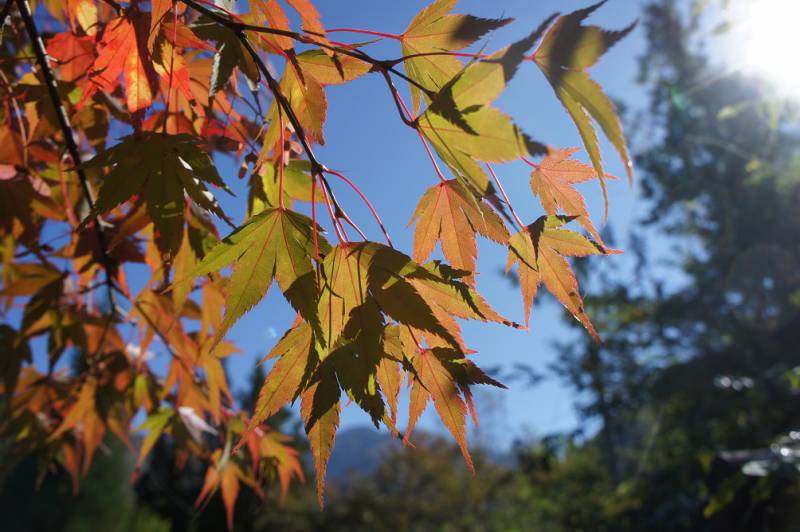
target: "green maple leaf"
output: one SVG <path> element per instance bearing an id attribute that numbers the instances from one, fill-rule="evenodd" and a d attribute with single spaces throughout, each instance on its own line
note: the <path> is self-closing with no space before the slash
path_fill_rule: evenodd
<path id="1" fill-rule="evenodd" d="M 251 177 L 248 199 L 248 216 L 252 216 L 270 207 L 279 207 L 279 172 L 274 163 L 266 163 Z M 310 171 L 311 165 L 309 161 L 301 159 L 293 159 L 283 168 L 283 200 L 285 208 L 292 209 L 293 200 L 311 202 L 312 178 Z M 315 192 L 314 201 L 320 203 L 325 200 L 320 186 Z"/>
<path id="2" fill-rule="evenodd" d="M 485 19 L 468 15 L 450 14 L 457 0 L 439 0 L 419 11 L 400 38 L 403 56 L 412 56 L 404 61 L 405 70 L 411 78 L 432 92 L 437 92 L 462 70 L 463 66 L 460 60 L 452 56 L 444 55 L 417 55 L 446 51 L 457 51 L 472 44 L 485 34 L 509 23 L 513 19 Z M 413 103 L 413 109 L 417 109 L 420 99 L 421 91 L 413 85 L 410 87 Z"/>
<path id="3" fill-rule="evenodd" d="M 219 342 L 225 332 L 246 312 L 263 298 L 275 279 L 286 298 L 314 329 L 321 330 L 316 311 L 317 292 L 312 260 L 314 256 L 313 233 L 315 229 L 310 219 L 297 213 L 283 209 L 270 208 L 254 216 L 215 246 L 205 257 L 191 278 L 215 272 L 235 262 L 232 275 L 228 283 L 225 315 L 213 345 Z M 326 251 L 329 247 L 322 237 L 317 236 L 321 251 Z"/>
<path id="4" fill-rule="evenodd" d="M 302 389 L 303 380 L 317 359 L 313 349 L 313 337 L 311 327 L 306 323 L 301 323 L 291 329 L 287 333 L 261 362 L 272 358 L 280 357 L 267 375 L 260 391 L 253 414 L 238 446 L 246 440 L 246 436 L 265 420 L 280 410 L 284 405 L 298 396 Z"/>
<path id="5" fill-rule="evenodd" d="M 260 73 L 253 59 L 236 34 L 229 29 L 214 22 L 202 22 L 192 26 L 191 30 L 203 39 L 217 41 L 217 50 L 213 59 L 209 89 L 209 96 L 212 98 L 227 85 L 233 74 L 234 68 L 238 67 L 254 84 L 260 79 Z"/>
<path id="6" fill-rule="evenodd" d="M 186 195 L 196 204 L 228 221 L 218 204 L 204 184 L 209 183 L 229 191 L 219 175 L 209 155 L 198 148 L 196 138 L 186 134 L 172 135 L 150 132 L 124 137 L 120 143 L 99 154 L 85 164 L 86 168 L 112 167 L 102 180 L 95 208 L 96 214 L 103 214 L 138 194 L 143 194 L 148 215 L 155 225 L 157 245 L 168 262 L 177 254 L 183 238 L 186 200 Z"/>
<path id="7" fill-rule="evenodd" d="M 419 129 L 431 143 L 439 156 L 457 176 L 463 179 L 482 196 L 492 193 L 492 187 L 485 173 L 476 161 L 497 162 L 508 162 L 523 156 L 545 153 L 546 147 L 530 138 L 516 126 L 510 116 L 490 105 L 507 86 L 525 57 L 526 52 L 538 41 L 552 17 L 526 37 L 485 58 L 473 60 L 452 75 L 431 98 L 429 106 L 419 118 Z"/>

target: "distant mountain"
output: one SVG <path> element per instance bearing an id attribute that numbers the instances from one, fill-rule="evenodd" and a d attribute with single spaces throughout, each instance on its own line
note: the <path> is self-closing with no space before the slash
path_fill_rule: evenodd
<path id="1" fill-rule="evenodd" d="M 352 428 L 341 431 L 336 436 L 334 448 L 328 466 L 328 472 L 327 477 L 329 481 L 336 482 L 346 479 L 350 473 L 367 474 L 372 473 L 377 467 L 384 454 L 392 449 L 399 448 L 402 444 L 387 433 L 378 431 L 374 428 L 365 426 Z"/>
<path id="2" fill-rule="evenodd" d="M 403 444 L 384 431 L 379 431 L 370 426 L 364 426 L 345 429 L 337 434 L 333 451 L 328 466 L 327 478 L 330 482 L 339 483 L 346 481 L 351 474 L 369 475 L 377 468 L 381 460 L 387 452 L 401 448 Z M 516 459 L 512 450 L 483 449 L 490 460 L 496 464 L 512 468 L 516 466 Z M 416 433 L 418 437 L 422 437 L 425 431 L 417 429 Z"/>

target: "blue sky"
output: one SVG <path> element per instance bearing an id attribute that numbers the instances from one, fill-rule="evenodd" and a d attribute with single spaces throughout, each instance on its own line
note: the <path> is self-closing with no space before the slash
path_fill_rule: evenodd
<path id="1" fill-rule="evenodd" d="M 345 86 L 328 88 L 329 104 L 325 146 L 317 151 L 325 164 L 341 171 L 357 183 L 377 207 L 398 248 L 411 250 L 413 231 L 406 226 L 420 197 L 437 179 L 415 133 L 400 121 L 382 78 L 372 74 Z M 481 439 L 485 444 L 506 446 L 517 436 L 531 436 L 572 429 L 577 424 L 571 393 L 555 378 L 532 389 L 519 382 L 511 383 L 508 391 L 481 388 L 475 397 L 491 431 L 482 430 Z M 544 304 L 534 308 L 529 332 L 519 331 L 496 325 L 464 324 L 466 343 L 478 351 L 474 359 L 481 367 L 508 366 L 521 361 L 542 372 L 558 355 L 551 343 L 573 333 L 563 322 L 564 311 L 547 295 Z M 560 147 L 580 146 L 579 136 L 544 79 L 532 63 L 523 66 L 497 104 L 515 117 L 521 127 L 538 140 Z M 227 363 L 235 386 L 241 387 L 256 361 L 269 350 L 295 317 L 277 290 L 272 289 L 265 300 L 242 319 L 228 335 L 242 348 L 242 354 L 231 357 Z M 352 27 L 400 33 L 426 1 L 383 2 L 319 0 L 317 4 L 327 27 Z M 494 33 L 487 42 L 490 51 L 524 36 L 555 10 L 566 13 L 590 4 L 586 1 L 532 1 L 484 2 L 463 0 L 455 11 L 486 17 L 514 16 L 516 22 Z M 635 84 L 638 57 L 645 44 L 639 27 L 629 37 L 614 47 L 591 72 L 613 98 L 619 98 L 634 109 L 645 103 L 643 88 Z M 523 321 L 523 307 L 518 289 L 499 273 L 505 264 L 506 249 L 484 240 L 479 245 L 479 267 L 478 288 L 498 311 L 516 321 Z M 628 231 L 644 211 L 635 189 L 624 178 L 610 184 L 611 220 L 616 235 L 615 246 L 626 248 Z M 543 213 L 528 185 L 529 173 L 523 164 L 498 166 L 497 170 L 516 209 L 524 220 L 531 221 Z M 639 1 L 611 0 L 589 20 L 608 28 L 619 29 L 639 17 Z M 332 182 L 339 198 L 371 239 L 380 240 L 382 235 L 357 197 L 339 183 Z M 599 186 L 591 182 L 583 187 L 594 220 L 602 220 Z M 342 427 L 370 424 L 369 418 L 353 404 L 344 410 Z M 609 144 L 603 145 L 608 172 L 623 177 L 625 172 Z M 380 57 L 399 57 L 399 44 L 392 41 L 371 47 L 370 51 Z M 431 406 L 420 423 L 424 428 L 438 430 L 442 428 Z M 360 41 L 362 36 L 337 34 L 343 40 Z M 605 257 L 594 261 L 625 261 L 625 257 Z"/>

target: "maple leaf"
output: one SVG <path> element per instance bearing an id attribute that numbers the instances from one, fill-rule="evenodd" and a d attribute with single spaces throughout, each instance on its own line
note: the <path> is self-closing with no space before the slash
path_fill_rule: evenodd
<path id="1" fill-rule="evenodd" d="M 246 312 L 262 299 L 275 279 L 287 299 L 295 308 L 315 329 L 320 330 L 320 322 L 316 312 L 316 283 L 311 260 L 314 255 L 313 234 L 314 228 L 310 219 L 297 213 L 283 209 L 270 208 L 252 217 L 214 247 L 205 257 L 191 278 L 215 272 L 235 262 L 233 273 L 228 283 L 225 314 L 213 344 L 220 341 L 225 332 Z M 317 237 L 322 250 L 327 250 L 327 245 L 323 238 Z"/>
<path id="2" fill-rule="evenodd" d="M 347 327 L 354 309 L 375 303 L 389 318 L 402 324 L 438 337 L 449 345 L 457 347 L 459 342 L 448 329 L 434 316 L 432 308 L 434 302 L 423 297 L 410 282 L 415 277 L 433 277 L 435 276 L 400 251 L 375 243 L 367 242 L 362 244 L 337 246 L 322 262 L 322 283 L 319 301 L 319 317 L 322 324 L 323 335 L 318 343 L 319 355 L 324 359 L 342 337 L 353 339 L 361 329 L 354 325 Z M 363 319 L 363 314 L 357 314 L 357 319 Z"/>
<path id="3" fill-rule="evenodd" d="M 518 328 L 522 326 L 505 318 L 496 312 L 474 288 L 461 279 L 469 279 L 469 272 L 456 270 L 449 266 L 437 261 L 433 261 L 423 265 L 426 270 L 434 275 L 422 275 L 412 274 L 406 277 L 412 285 L 429 304 L 436 318 L 447 327 L 449 332 L 459 341 L 459 346 L 463 352 L 467 351 L 460 338 L 460 330 L 453 317 L 488 322 L 502 323 L 507 326 Z"/>
<path id="4" fill-rule="evenodd" d="M 323 85 L 311 73 L 304 70 L 294 62 L 290 62 L 287 66 L 280 81 L 280 88 L 282 93 L 286 98 L 303 128 L 308 139 L 319 144 L 325 144 L 323 129 L 327 113 L 327 100 Z M 281 122 L 286 128 L 289 123 L 284 111 L 280 106 L 278 101 L 273 100 L 266 115 L 269 125 L 263 139 L 264 146 L 261 156 L 261 160 L 266 159 L 266 153 L 273 148 L 279 139 Z M 315 64 L 319 64 L 321 60 L 318 55 Z"/>
<path id="5" fill-rule="evenodd" d="M 418 418 L 423 410 L 429 396 L 432 400 L 439 416 L 458 444 L 469 468 L 474 474 L 474 466 L 467 446 L 466 425 L 466 405 L 455 384 L 450 373 L 446 369 L 437 355 L 438 348 L 420 350 L 411 360 L 416 373 L 415 382 L 417 397 L 412 399 L 415 411 L 410 417 Z"/>
<path id="6" fill-rule="evenodd" d="M 352 81 L 369 72 L 372 66 L 367 62 L 352 56 L 339 54 L 329 55 L 320 50 L 308 50 L 295 56 L 294 61 L 298 66 L 303 78 L 307 75 L 311 75 L 316 81 L 323 85 L 336 85 Z"/>
<path id="7" fill-rule="evenodd" d="M 526 326 L 529 322 L 530 309 L 541 282 L 587 330 L 599 342 L 599 337 L 585 312 L 575 276 L 565 257 L 572 256 L 580 257 L 599 254 L 613 254 L 619 251 L 607 249 L 576 232 L 560 228 L 575 217 L 557 216 L 542 216 L 533 223 L 509 239 L 509 250 L 506 268 L 507 272 L 517 262 L 521 289 L 524 302 Z"/>
<path id="8" fill-rule="evenodd" d="M 295 477 L 304 483 L 303 468 L 301 464 L 299 451 L 290 446 L 292 438 L 275 431 L 265 431 L 264 435 L 257 440 L 258 444 L 256 450 L 252 451 L 254 445 L 250 445 L 252 456 L 266 459 L 276 467 L 281 489 L 281 503 L 284 502 L 289 489 L 291 480 Z M 254 459 L 253 464 L 254 468 L 258 466 L 258 462 Z"/>
<path id="9" fill-rule="evenodd" d="M 551 16 L 528 36 L 488 56 L 479 54 L 436 91 L 429 104 L 428 110 L 440 115 L 469 133 L 478 134 L 467 121 L 465 115 L 476 112 L 482 107 L 487 106 L 497 98 L 512 79 L 518 68 L 526 58 L 525 54 L 540 38 L 554 16 Z M 525 139 L 530 151 L 539 151 L 544 147 L 528 139 Z"/>
<path id="10" fill-rule="evenodd" d="M 71 19 L 88 35 L 93 35 L 97 32 L 98 16 L 98 12 L 97 3 L 93 0 L 67 0 L 67 12 Z"/>
<path id="11" fill-rule="evenodd" d="M 492 186 L 483 170 L 475 161 L 500 162 L 511 161 L 526 155 L 534 155 L 546 152 L 546 148 L 520 130 L 509 116 L 490 105 L 504 89 L 525 57 L 525 53 L 539 38 L 546 26 L 542 25 L 527 37 L 483 59 L 471 61 L 444 84 L 432 98 L 428 107 L 418 120 L 419 129 L 431 143 L 439 156 L 457 176 L 465 180 L 482 195 L 489 196 L 492 192 Z"/>
<path id="12" fill-rule="evenodd" d="M 260 212 L 267 208 L 279 206 L 279 173 L 274 163 L 264 163 L 251 179 L 248 200 L 248 215 L 251 216 Z M 312 179 L 310 172 L 311 165 L 309 161 L 297 159 L 293 159 L 283 167 L 283 202 L 285 208 L 292 208 L 293 201 L 311 201 Z M 325 200 L 320 186 L 315 191 L 315 202 L 320 203 Z"/>
<path id="13" fill-rule="evenodd" d="M 161 42 L 160 53 L 160 61 L 154 64 L 155 70 L 161 77 L 162 92 L 166 95 L 165 98 L 172 100 L 175 91 L 181 91 L 191 105 L 197 109 L 196 101 L 191 86 L 190 73 L 183 54 L 179 53 L 174 46 L 168 41 Z M 198 114 L 204 114 L 201 107 Z"/>
<path id="14" fill-rule="evenodd" d="M 316 471 L 316 484 L 318 500 L 321 509 L 324 505 L 324 493 L 327 464 L 334 445 L 336 431 L 339 424 L 341 407 L 340 400 L 340 390 L 334 373 L 333 366 L 329 364 L 321 364 L 310 384 L 303 393 L 301 397 L 301 415 L 309 442 Z"/>
<path id="15" fill-rule="evenodd" d="M 346 340 L 329 355 L 329 359 L 334 366 L 341 387 L 352 401 L 369 414 L 377 429 L 382 421 L 386 421 L 385 405 L 379 389 L 377 375 L 380 362 L 384 354 L 383 340 L 384 336 L 385 319 L 375 299 L 368 299 L 364 304 L 353 309 L 341 337 Z M 386 424 L 391 427 L 391 423 Z"/>
<path id="16" fill-rule="evenodd" d="M 409 224 L 415 223 L 414 244 L 414 258 L 419 262 L 425 261 L 434 249 L 436 242 L 440 242 L 444 255 L 454 267 L 475 273 L 475 262 L 477 255 L 476 232 L 498 243 L 504 243 L 508 237 L 507 229 L 501 219 L 487 204 L 476 198 L 458 180 L 450 180 L 431 187 L 422 197 Z"/>
<path id="17" fill-rule="evenodd" d="M 223 450 L 218 449 L 212 453 L 211 462 L 207 470 L 201 490 L 195 502 L 195 506 L 199 507 L 219 489 L 226 511 L 226 519 L 228 530 L 232 531 L 234 527 L 234 507 L 240 488 L 240 481 L 245 479 L 243 472 L 229 454 L 227 448 Z"/>
<path id="18" fill-rule="evenodd" d="M 237 36 L 227 28 L 214 23 L 193 24 L 190 29 L 202 39 L 215 41 L 217 45 L 212 65 L 210 81 L 208 85 L 208 96 L 212 98 L 227 85 L 237 67 L 255 84 L 260 80 L 260 72 L 252 57 Z"/>
<path id="19" fill-rule="evenodd" d="M 589 217 L 586 205 L 583 197 L 572 185 L 594 179 L 597 174 L 594 168 L 576 160 L 570 158 L 579 148 L 571 149 L 552 149 L 534 169 L 531 174 L 530 186 L 534 195 L 539 197 L 545 210 L 548 215 L 556 215 L 560 209 L 565 215 L 577 217 L 577 222 L 587 230 L 598 243 L 602 244 L 602 239 Z M 605 174 L 606 179 L 616 179 L 613 175 Z"/>
<path id="20" fill-rule="evenodd" d="M 404 357 L 403 352 L 404 350 L 400 339 L 398 326 L 389 326 L 384 329 L 384 337 L 383 342 L 384 354 L 378 364 L 376 375 L 377 382 L 383 392 L 390 410 L 390 419 L 393 424 L 396 422 L 396 417 L 398 409 L 398 400 L 400 389 L 404 380 L 401 363 Z"/>
<path id="21" fill-rule="evenodd" d="M 48 53 L 58 62 L 61 79 L 68 82 L 73 82 L 86 75 L 95 59 L 95 49 L 94 38 L 87 36 L 77 36 L 68 31 L 59 33 L 47 41 Z"/>
<path id="22" fill-rule="evenodd" d="M 303 30 L 316 36 L 325 36 L 325 29 L 321 22 L 321 16 L 310 0 L 287 0 L 287 3 L 301 16 L 301 23 Z"/>
<path id="23" fill-rule="evenodd" d="M 154 44 L 159 35 L 161 25 L 162 25 L 167 15 L 173 8 L 174 2 L 171 0 L 151 0 L 151 11 L 150 24 L 148 33 L 147 48 L 152 54 L 154 51 Z M 176 5 L 174 9 L 179 9 Z"/>
<path id="24" fill-rule="evenodd" d="M 344 395 L 395 436 L 400 389 L 406 380 L 411 390 L 406 440 L 430 401 L 472 468 L 467 442 L 467 411 L 477 424 L 471 386 L 502 385 L 475 365 L 462 335 L 461 319 L 522 327 L 500 316 L 475 289 L 477 234 L 509 245 L 509 264 L 519 263 L 527 323 L 534 294 L 542 282 L 593 334 L 566 257 L 614 252 L 560 226 L 575 216 L 598 242 L 599 238 L 573 185 L 600 173 L 588 146 L 594 169 L 569 159 L 572 150 L 552 151 L 539 166 L 530 184 L 549 214 L 511 238 L 499 214 L 505 214 L 482 162 L 507 162 L 545 150 L 493 104 L 541 39 L 536 59 L 585 136 L 593 133 L 594 118 L 614 144 L 618 123 L 608 100 L 585 72 L 622 34 L 580 24 L 597 6 L 545 22 L 528 35 L 494 53 L 457 53 L 511 20 L 451 14 L 456 0 L 437 0 L 416 15 L 402 36 L 348 27 L 337 30 L 398 39 L 404 57 L 388 61 L 368 54 L 370 42 L 350 44 L 329 41 L 313 0 L 250 0 L 249 13 L 237 14 L 228 2 L 157 0 L 146 1 L 40 0 L 32 14 L 27 2 L 15 2 L 14 21 L 21 19 L 31 39 L 12 38 L 3 43 L 13 60 L 7 64 L 5 123 L 0 129 L 0 304 L 21 314 L 18 330 L 0 323 L 0 346 L 7 354 L 0 366 L 0 383 L 10 420 L 1 436 L 55 459 L 70 473 L 75 489 L 108 431 L 131 447 L 127 429 L 139 408 L 146 412 L 137 468 L 166 434 L 181 461 L 193 457 L 209 464 L 196 504 L 201 506 L 220 491 L 229 529 L 234 526 L 234 506 L 246 485 L 262 496 L 267 483 L 277 479 L 284 497 L 293 479 L 303 479 L 300 454 L 289 439 L 263 422 L 297 398 L 315 466 L 320 506 Z M 336 216 L 349 220 L 342 205 L 310 174 L 326 168 L 305 143 L 323 143 L 327 112 L 326 86 L 347 83 L 369 73 L 407 79 L 414 102 L 409 120 L 455 177 L 427 190 L 414 213 L 414 258 L 381 243 L 351 243 L 344 233 L 332 249 L 313 220 L 289 209 L 301 202 L 325 203 Z M 250 418 L 235 409 L 223 362 L 237 347 L 222 340 L 229 328 L 267 293 L 274 281 L 297 312 L 296 321 L 265 358 L 272 361 Z M 227 221 L 208 184 L 227 189 L 212 161 L 211 153 L 239 158 L 242 178 L 252 168 L 244 223 L 221 241 L 211 212 Z M 92 355 L 91 363 L 67 375 L 52 371 L 68 348 Z M 125 279 L 133 262 L 148 267 L 153 278 L 136 294 Z M 170 355 L 166 376 L 153 370 L 148 359 L 157 338 Z M 268 67 L 263 53 L 278 55 L 280 96 L 272 83 L 257 84 Z M 47 339 L 48 373 L 42 374 L 31 360 L 31 342 Z M 62 246 L 42 238 L 57 223 L 73 235 Z M 36 34 L 42 9 L 47 10 L 47 51 Z M 438 242 L 448 263 L 426 260 Z M 305 32 L 297 40 L 271 30 L 291 31 L 291 23 Z M 135 345 L 122 340 L 129 320 L 137 335 Z M 124 321 L 118 314 L 119 295 L 131 305 Z M 134 134 L 113 142 L 108 135 L 131 128 Z M 97 150 L 93 160 L 81 163 L 83 149 Z M 246 457 L 233 452 L 236 440 L 247 447 Z M 402 115 L 406 106 L 388 81 Z M 249 41 L 261 48 L 251 56 Z M 305 147 L 307 161 L 296 158 Z"/>
<path id="25" fill-rule="evenodd" d="M 401 36 L 402 55 L 407 58 L 404 63 L 407 74 L 413 79 L 432 92 L 436 92 L 461 71 L 462 63 L 456 57 L 445 55 L 423 55 L 437 52 L 460 50 L 472 44 L 487 33 L 508 24 L 513 19 L 485 19 L 469 15 L 449 14 L 458 0 L 439 0 L 422 9 L 412 20 Z M 421 91 L 417 87 L 410 85 L 413 102 L 413 109 L 418 109 Z"/>
<path id="26" fill-rule="evenodd" d="M 286 31 L 291 31 L 291 27 L 285 12 L 277 0 L 253 0 L 253 10 L 258 15 L 258 20 L 263 21 L 271 28 Z M 263 36 L 263 42 L 269 43 L 272 48 L 267 47 L 267 51 L 274 53 L 277 51 L 288 50 L 292 50 L 294 44 L 292 39 L 282 35 L 268 34 Z"/>
<path id="27" fill-rule="evenodd" d="M 339 85 L 356 79 L 371 70 L 371 65 L 365 61 L 349 56 L 327 54 L 320 50 L 309 50 L 294 56 L 285 69 L 280 82 L 281 93 L 287 98 L 297 118 L 302 125 L 308 139 L 319 144 L 325 144 L 323 128 L 327 114 L 327 99 L 324 88 L 327 85 Z M 283 113 L 277 101 L 273 100 L 266 115 L 269 124 L 262 140 L 263 146 L 260 161 L 266 160 L 269 151 L 274 148 L 280 137 L 280 126 L 282 121 L 285 128 L 290 126 L 285 114 L 280 118 L 279 113 Z"/>
<path id="28" fill-rule="evenodd" d="M 157 244 L 167 260 L 171 261 L 180 248 L 183 235 L 185 194 L 196 204 L 228 220 L 216 202 L 203 184 L 207 182 L 228 190 L 208 155 L 199 149 L 194 138 L 188 135 L 169 135 L 158 133 L 147 132 L 137 135 L 124 137 L 120 143 L 99 154 L 93 159 L 84 164 L 85 169 L 114 166 L 103 179 L 95 207 L 97 214 L 105 213 L 137 194 L 143 194 L 149 215 L 158 231 Z"/>
<path id="29" fill-rule="evenodd" d="M 368 263 L 363 263 L 357 249 L 352 249 L 348 246 L 339 246 L 334 248 L 326 256 L 320 268 L 322 282 L 320 287 L 321 291 L 318 301 L 318 313 L 323 332 L 316 340 L 319 353 L 321 358 L 325 358 L 342 335 L 352 310 L 365 303 L 369 297 L 367 279 Z"/>
<path id="30" fill-rule="evenodd" d="M 96 410 L 96 397 L 98 388 L 96 379 L 90 377 L 80 388 L 74 401 L 68 408 L 62 422 L 55 431 L 50 434 L 48 441 L 53 443 L 63 434 L 81 424 L 82 425 L 81 438 L 85 447 L 84 474 L 88 471 L 88 466 L 91 462 L 92 456 L 99 446 L 105 433 L 105 425 L 100 418 Z"/>
<path id="31" fill-rule="evenodd" d="M 144 460 L 153 448 L 161 435 L 166 431 L 176 415 L 175 411 L 169 408 L 162 407 L 157 410 L 148 416 L 135 431 L 148 431 L 146 436 L 142 438 L 142 442 L 139 448 L 139 456 L 136 460 L 136 467 L 140 467 L 144 462 Z"/>
<path id="32" fill-rule="evenodd" d="M 613 103 L 604 93 L 600 85 L 591 79 L 585 69 L 593 65 L 613 45 L 632 31 L 637 22 L 619 31 L 607 31 L 595 26 L 585 26 L 581 24 L 584 19 L 606 2 L 604 0 L 593 5 L 558 18 L 544 36 L 534 55 L 534 60 L 549 82 L 575 124 L 601 184 L 605 206 L 605 218 L 607 218 L 608 201 L 599 143 L 591 119 L 597 122 L 620 156 L 629 179 L 632 179 L 632 165 L 620 122 Z"/>
<path id="33" fill-rule="evenodd" d="M 92 84 L 82 97 L 82 101 L 90 98 L 97 90 L 112 92 L 118 86 L 120 76 L 124 77 L 127 109 L 132 113 L 150 107 L 157 87 L 157 78 L 147 46 L 147 36 L 149 28 L 147 17 L 136 9 L 131 9 L 123 16 L 109 22 L 98 45 L 98 52 L 90 74 Z"/>
<path id="34" fill-rule="evenodd" d="M 286 334 L 261 362 L 279 356 L 278 360 L 267 375 L 259 393 L 255 408 L 243 438 L 264 421 L 276 413 L 287 403 L 295 398 L 301 390 L 301 384 L 308 371 L 308 366 L 312 363 L 311 356 L 313 349 L 313 340 L 311 327 L 304 323 L 300 323 Z"/>
<path id="35" fill-rule="evenodd" d="M 543 151 L 540 144 L 532 140 L 516 126 L 508 115 L 491 106 L 483 106 L 462 115 L 463 125 L 456 125 L 442 115 L 427 110 L 419 119 L 419 129 L 433 145 L 445 162 L 458 168 L 459 155 L 464 154 L 474 159 L 489 162 L 506 162 L 515 160 L 522 156 L 539 154 Z"/>

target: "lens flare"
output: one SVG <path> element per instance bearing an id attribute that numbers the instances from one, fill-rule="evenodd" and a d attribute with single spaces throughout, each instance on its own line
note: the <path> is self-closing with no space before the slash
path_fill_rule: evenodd
<path id="1" fill-rule="evenodd" d="M 740 41 L 742 55 L 738 58 L 744 70 L 754 73 L 775 85 L 776 89 L 788 96 L 800 98 L 800 0 L 748 0 L 741 21 L 742 37 Z"/>

